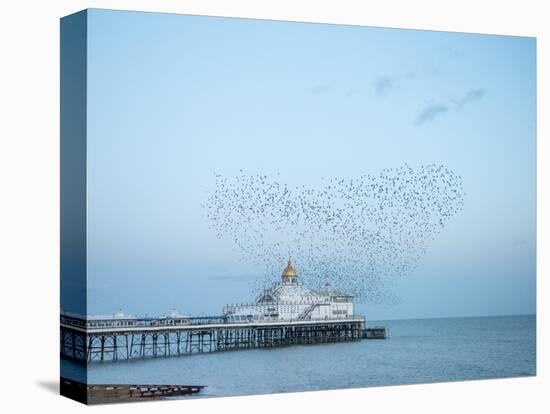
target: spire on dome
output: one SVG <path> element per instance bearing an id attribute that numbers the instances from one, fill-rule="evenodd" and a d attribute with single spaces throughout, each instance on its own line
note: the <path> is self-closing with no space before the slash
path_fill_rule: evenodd
<path id="1" fill-rule="evenodd" d="M 288 263 L 282 274 L 282 277 L 285 278 L 296 277 L 298 276 L 295 269 L 294 268 L 291 261 L 291 258 L 289 257 Z"/>

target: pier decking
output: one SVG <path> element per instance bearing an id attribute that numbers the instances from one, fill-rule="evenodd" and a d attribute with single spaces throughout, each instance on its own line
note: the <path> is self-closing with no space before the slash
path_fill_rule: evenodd
<path id="1" fill-rule="evenodd" d="M 198 353 L 307 344 L 352 341 L 364 339 L 386 339 L 386 331 L 384 327 L 365 327 L 364 317 L 350 317 L 335 319 L 283 321 L 273 320 L 242 322 L 229 322 L 223 317 L 188 318 L 184 317 L 148 318 L 123 318 L 119 317 L 96 319 L 86 318 L 69 314 L 61 314 L 60 327 L 61 355 L 82 362 L 111 361 L 172 356 Z"/>

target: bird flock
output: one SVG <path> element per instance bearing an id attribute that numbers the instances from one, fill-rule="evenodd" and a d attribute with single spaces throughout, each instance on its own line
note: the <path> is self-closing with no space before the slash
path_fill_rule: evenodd
<path id="1" fill-rule="evenodd" d="M 302 281 L 312 287 L 321 287 L 328 279 L 335 288 L 354 295 L 358 301 L 378 304 L 398 302 L 400 298 L 395 293 L 395 282 L 401 277 L 411 274 L 417 266 L 421 257 L 426 254 L 428 244 L 445 226 L 449 219 L 462 210 L 465 196 L 461 177 L 442 165 L 429 164 L 413 169 L 406 164 L 397 168 L 384 169 L 378 175 L 364 175 L 354 178 L 322 178 L 318 187 L 292 186 L 279 181 L 279 175 L 273 178 L 262 174 L 246 174 L 242 169 L 237 176 L 228 177 L 215 173 L 215 184 L 204 205 L 212 228 L 218 238 L 231 240 L 241 258 L 265 269 L 255 282 L 255 290 L 261 290 L 279 280 L 282 268 L 290 255 Z"/>

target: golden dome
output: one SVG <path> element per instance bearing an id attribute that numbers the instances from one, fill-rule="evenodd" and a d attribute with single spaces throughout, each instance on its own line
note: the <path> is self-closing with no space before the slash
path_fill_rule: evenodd
<path id="1" fill-rule="evenodd" d="M 291 259 L 289 257 L 288 263 L 286 267 L 283 272 L 282 277 L 296 277 L 297 275 L 297 274 L 293 266 L 292 265 Z"/>

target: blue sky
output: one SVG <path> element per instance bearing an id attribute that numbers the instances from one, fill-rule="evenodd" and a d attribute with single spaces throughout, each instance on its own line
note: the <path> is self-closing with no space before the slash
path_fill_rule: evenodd
<path id="1" fill-rule="evenodd" d="M 535 39 L 529 38 L 160 14 L 90 10 L 88 20 L 88 313 L 110 313 L 120 308 L 130 313 L 159 314 L 176 307 L 181 313 L 218 314 L 224 304 L 251 300 L 253 282 L 260 269 L 238 260 L 229 241 L 216 239 L 200 205 L 214 185 L 213 171 L 231 176 L 243 169 L 250 173 L 280 174 L 281 180 L 291 184 L 315 185 L 325 175 L 351 178 L 402 165 L 443 164 L 461 176 L 466 193 L 465 207 L 429 246 L 417 269 L 400 283 L 396 291 L 402 298 L 400 305 L 359 305 L 370 319 L 535 313 Z"/>

